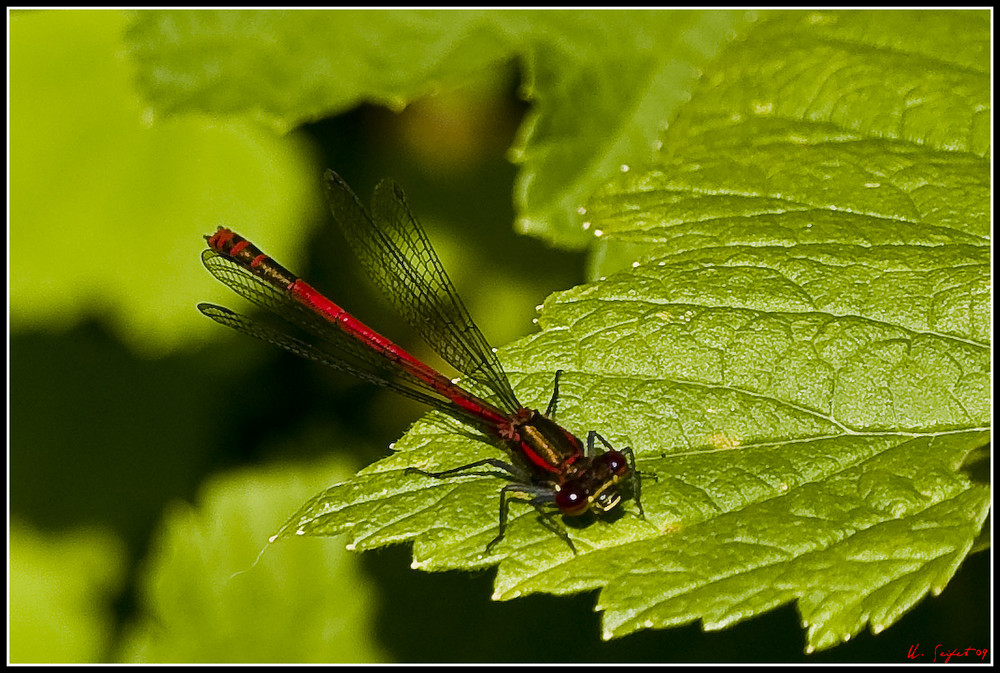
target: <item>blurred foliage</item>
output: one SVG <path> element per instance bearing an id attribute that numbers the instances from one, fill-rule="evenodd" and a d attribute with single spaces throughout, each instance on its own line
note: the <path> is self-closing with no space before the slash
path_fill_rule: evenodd
<path id="1" fill-rule="evenodd" d="M 112 613 L 106 607 L 112 596 L 121 589 L 125 563 L 121 542 L 107 530 L 79 527 L 60 534 L 46 534 L 15 518 L 9 523 L 9 662 L 14 663 L 72 663 L 103 660 L 107 656 L 115 627 Z"/>
<path id="2" fill-rule="evenodd" d="M 279 137 L 252 124 L 225 122 L 203 117 L 159 119 L 143 108 L 133 88 L 132 69 L 121 42 L 126 20 L 122 13 L 103 11 L 12 13 L 11 18 L 10 192 L 11 320 L 16 329 L 71 326 L 86 314 L 101 310 L 135 351 L 160 355 L 190 339 L 197 317 L 189 308 L 205 291 L 197 257 L 190 254 L 191 241 L 226 222 L 248 233 L 301 231 L 319 213 L 320 201 L 310 188 L 319 170 L 314 151 L 298 136 Z M 276 241 L 274 253 L 286 252 Z M 294 236 L 273 237 L 291 242 Z"/>
<path id="3" fill-rule="evenodd" d="M 145 662 L 284 662 L 294 652 L 301 663 L 376 661 L 383 659 L 372 634 L 374 588 L 365 582 L 356 556 L 341 548 L 317 544 L 264 544 L 276 524 L 276 513 L 289 509 L 328 480 L 345 478 L 352 472 L 337 458 L 299 467 L 265 466 L 229 473 L 206 484 L 195 506 L 177 504 L 167 510 L 161 537 L 153 543 L 142 585 L 144 619 L 130 628 L 123 645 L 123 660 Z"/>
<path id="4" fill-rule="evenodd" d="M 742 11 L 465 11 L 143 12 L 129 34 L 130 50 L 140 65 L 139 86 L 161 110 L 247 115 L 285 130 L 369 100 L 397 108 L 426 93 L 466 84 L 497 64 L 518 57 L 524 74 L 520 94 L 533 103 L 510 154 L 520 166 L 515 192 L 519 228 L 557 244 L 580 248 L 589 241 L 577 209 L 593 189 L 626 162 L 645 159 L 656 146 L 657 136 L 690 91 L 702 67 L 754 17 Z"/>

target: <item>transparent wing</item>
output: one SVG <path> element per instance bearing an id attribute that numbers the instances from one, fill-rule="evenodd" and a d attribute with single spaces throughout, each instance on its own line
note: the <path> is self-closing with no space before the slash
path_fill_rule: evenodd
<path id="1" fill-rule="evenodd" d="M 522 408 L 493 350 L 467 311 L 418 221 L 411 211 L 401 188 L 392 180 L 382 180 L 376 188 L 373 198 L 372 213 L 368 213 L 358 198 L 340 176 L 329 170 L 325 173 L 326 191 L 332 212 L 355 253 L 384 293 L 410 324 L 439 355 L 457 369 L 492 390 L 509 412 Z"/>
<path id="2" fill-rule="evenodd" d="M 209 303 L 202 303 L 197 306 L 203 314 L 223 325 L 280 347 L 294 354 L 351 374 L 359 378 L 388 388 L 436 408 L 440 408 L 474 425 L 479 425 L 482 420 L 469 413 L 419 378 L 397 364 L 398 358 L 366 346 L 353 337 L 337 328 L 335 324 L 307 310 L 288 294 L 264 282 L 229 259 L 207 249 L 202 255 L 204 265 L 214 277 L 251 302 L 276 314 L 299 329 L 301 333 L 294 336 L 285 326 L 274 328 L 228 309 Z"/>

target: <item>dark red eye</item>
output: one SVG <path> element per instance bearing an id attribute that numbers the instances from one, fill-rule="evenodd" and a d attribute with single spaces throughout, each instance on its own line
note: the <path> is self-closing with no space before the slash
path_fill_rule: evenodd
<path id="1" fill-rule="evenodd" d="M 578 484 L 572 482 L 563 485 L 558 492 L 555 499 L 557 505 L 563 513 L 568 516 L 578 516 L 584 513 L 589 507 L 588 496 L 583 487 Z"/>
<path id="2" fill-rule="evenodd" d="M 629 465 L 624 455 L 617 451 L 611 450 L 595 458 L 595 463 L 601 463 L 607 466 L 611 473 L 620 476 L 624 475 L 628 470 Z"/>

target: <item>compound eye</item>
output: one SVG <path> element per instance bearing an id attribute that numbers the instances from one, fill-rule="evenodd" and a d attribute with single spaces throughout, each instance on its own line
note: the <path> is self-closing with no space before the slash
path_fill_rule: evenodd
<path id="1" fill-rule="evenodd" d="M 607 466 L 611 473 L 618 476 L 622 476 L 628 471 L 629 465 L 624 455 L 618 451 L 612 450 L 597 457 L 595 460 L 600 462 Z"/>
<path id="2" fill-rule="evenodd" d="M 562 486 L 556 495 L 555 502 L 564 515 L 571 516 L 578 516 L 586 512 L 589 506 L 588 495 L 584 488 L 577 483 L 571 482 Z"/>

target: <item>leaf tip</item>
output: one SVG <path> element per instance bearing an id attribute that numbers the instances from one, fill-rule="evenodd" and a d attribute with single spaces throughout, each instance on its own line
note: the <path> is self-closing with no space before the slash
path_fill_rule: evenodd
<path id="1" fill-rule="evenodd" d="M 522 595 L 522 592 L 516 589 L 505 592 L 500 589 L 496 589 L 491 597 L 491 600 L 498 601 L 512 600 L 518 598 Z"/>

